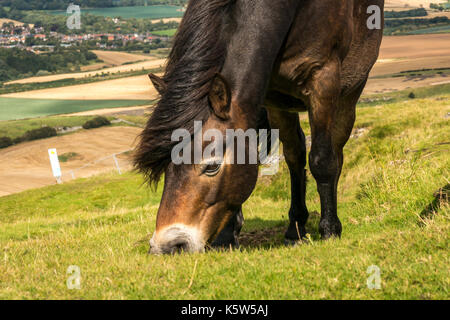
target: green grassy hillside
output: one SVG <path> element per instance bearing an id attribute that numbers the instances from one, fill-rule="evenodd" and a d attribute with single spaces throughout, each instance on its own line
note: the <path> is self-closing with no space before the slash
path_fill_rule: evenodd
<path id="1" fill-rule="evenodd" d="M 49 187 L 0 198 L 0 298 L 125 299 L 331 299 L 449 299 L 449 260 L 450 208 L 445 202 L 437 212 L 422 212 L 433 200 L 434 191 L 448 184 L 450 179 L 449 135 L 449 92 L 434 97 L 359 108 L 356 126 L 363 133 L 359 138 L 351 139 L 345 149 L 345 163 L 339 189 L 339 214 L 344 228 L 341 240 L 321 241 L 317 232 L 319 203 L 314 180 L 309 174 L 307 201 L 311 215 L 308 225 L 309 241 L 293 247 L 283 246 L 283 233 L 286 226 L 289 205 L 288 174 L 284 164 L 279 175 L 261 178 L 255 191 L 243 209 L 246 220 L 241 239 L 241 250 L 188 255 L 164 256 L 147 256 L 148 242 L 153 230 L 162 189 L 155 193 L 143 185 L 141 176 L 130 173 L 121 176 L 112 174 Z M 67 270 L 73 264 L 81 269 L 81 290 L 69 290 L 66 285 L 68 277 Z M 381 273 L 381 290 L 367 289 L 368 269 L 371 265 L 379 266 Z M 308 126 L 302 121 L 308 135 Z"/>

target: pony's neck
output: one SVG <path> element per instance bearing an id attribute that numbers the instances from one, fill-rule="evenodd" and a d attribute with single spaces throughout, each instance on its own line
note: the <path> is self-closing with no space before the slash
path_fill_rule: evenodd
<path id="1" fill-rule="evenodd" d="M 295 0 L 261 0 L 259 1 L 237 1 L 233 11 L 234 31 L 228 43 L 226 59 L 222 71 L 223 76 L 227 79 L 230 85 L 234 102 L 238 104 L 248 114 L 254 113 L 263 102 L 265 94 L 270 78 L 273 66 L 295 16 L 299 1 Z"/>

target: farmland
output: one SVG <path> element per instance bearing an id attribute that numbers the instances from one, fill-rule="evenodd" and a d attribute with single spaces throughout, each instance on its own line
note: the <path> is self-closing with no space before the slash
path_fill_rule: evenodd
<path id="1" fill-rule="evenodd" d="M 260 179 L 255 191 L 243 208 L 246 219 L 241 237 L 241 250 L 209 251 L 205 254 L 162 256 L 147 256 L 148 241 L 154 229 L 161 191 L 154 192 L 142 185 L 142 177 L 133 173 L 118 175 L 113 173 L 2 197 L 0 203 L 0 298 L 53 299 L 265 299 L 448 299 L 449 282 L 448 263 L 450 208 L 445 202 L 437 212 L 424 210 L 433 199 L 433 192 L 449 183 L 450 175 L 448 115 L 450 93 L 446 91 L 429 98 L 405 99 L 385 104 L 381 102 L 358 108 L 356 127 L 364 133 L 358 138 L 351 139 L 345 149 L 345 162 L 339 189 L 338 210 L 345 229 L 341 240 L 320 241 L 317 229 L 320 205 L 314 181 L 308 172 L 307 204 L 311 213 L 308 225 L 309 240 L 294 247 L 284 247 L 282 235 L 286 225 L 289 206 L 289 179 L 285 164 L 277 175 Z M 79 266 L 81 271 L 81 290 L 67 290 L 67 268 L 71 265 Z M 381 290 L 367 289 L 368 268 L 373 265 L 379 266 L 381 273 Z M 302 113 L 302 125 L 309 136 L 309 127 Z"/>
<path id="2" fill-rule="evenodd" d="M 178 29 L 167 29 L 169 30 L 164 30 L 156 31 L 152 32 L 153 34 L 161 36 L 166 36 L 171 37 L 175 35 L 177 30 Z"/>
<path id="3" fill-rule="evenodd" d="M 369 81 L 365 89 L 366 94 L 399 90 L 428 86 L 437 83 L 450 81 L 450 76 L 441 70 L 437 70 L 432 74 L 425 75 L 419 70 L 426 69 L 443 69 L 450 68 L 450 34 L 434 34 L 432 35 L 424 35 L 384 37 L 380 51 L 379 58 L 370 75 Z M 408 71 L 415 71 L 416 76 L 406 76 Z M 397 76 L 401 72 L 406 73 L 402 76 Z M 381 75 L 384 79 L 379 79 Z"/>
<path id="4" fill-rule="evenodd" d="M 240 237 L 241 249 L 209 250 L 204 254 L 148 256 L 149 240 L 154 231 L 163 182 L 155 192 L 145 185 L 141 175 L 129 170 L 120 175 L 114 169 L 112 158 L 76 172 L 76 180 L 69 173 L 110 154 L 131 149 L 148 118 L 142 112 L 159 97 L 145 73 L 150 71 L 160 73 L 166 61 L 167 49 L 158 49 L 158 55 L 95 50 L 96 55 L 104 62 L 83 67 L 81 72 L 49 75 L 18 80 L 14 85 L 24 89 L 0 96 L 0 135 L 17 138 L 28 130 L 44 127 L 80 126 L 98 113 L 128 121 L 102 128 L 61 134 L 56 137 L 22 143 L 0 150 L 0 299 L 435 299 L 449 299 L 449 262 L 450 206 L 447 201 L 437 201 L 434 192 L 450 183 L 450 35 L 443 26 L 439 30 L 421 29 L 417 33 L 438 32 L 443 34 L 384 37 L 379 57 L 357 108 L 357 118 L 353 134 L 344 150 L 344 166 L 338 189 L 338 212 L 343 225 L 343 238 L 321 241 L 318 231 L 320 204 L 315 182 L 307 165 L 307 203 L 310 214 L 307 239 L 294 246 L 284 246 L 283 234 L 287 227 L 290 202 L 289 173 L 283 161 L 277 175 L 260 178 L 254 192 L 243 208 L 245 223 Z M 152 17 L 148 7 L 92 9 L 90 13 L 98 15 L 159 19 L 178 20 L 182 13 L 170 6 L 162 6 L 157 17 Z M 48 148 L 56 148 L 60 157 L 64 183 L 57 186 L 51 172 L 47 152 Z M 400 11 L 429 5 L 434 0 L 386 0 L 386 9 Z M 68 290 L 68 266 L 78 266 L 81 271 L 81 290 Z M 379 267 L 382 288 L 373 290 L 367 287 L 370 266 Z M 300 113 L 301 124 L 309 140 L 311 134 L 307 113 Z M 130 169 L 130 152 L 117 157 L 122 169 Z M 160 31 L 159 36 L 174 35 L 176 29 Z M 433 201 L 441 206 L 429 209 Z"/>
<path id="5" fill-rule="evenodd" d="M 118 108 L 127 106 L 148 105 L 150 100 L 82 100 L 60 99 L 38 99 L 16 98 L 10 98 L 0 97 L 0 103 L 2 107 L 0 109 L 0 120 L 12 120 L 19 119 L 40 117 L 58 114 L 72 113 L 90 110 L 109 108 Z"/>
<path id="6" fill-rule="evenodd" d="M 77 170 L 73 173 L 77 178 L 90 176 L 103 172 L 108 172 L 114 170 L 114 163 L 112 157 L 93 165 L 80 169 L 86 164 L 112 154 L 121 152 L 131 149 L 141 129 L 134 127 L 126 127 L 118 126 L 89 130 L 84 130 L 71 134 L 35 141 L 22 143 L 0 151 L 0 160 L 2 164 L 0 171 L 0 196 L 54 184 L 55 180 L 49 171 L 48 149 L 56 147 L 60 155 L 76 154 L 77 155 L 61 163 L 61 167 L 63 175 L 62 179 L 66 182 L 72 180 L 71 170 Z M 130 168 L 128 156 L 122 155 L 117 157 L 122 169 Z M 59 120 L 59 124 L 68 122 Z M 52 121 L 42 121 L 47 124 Z"/>
<path id="7" fill-rule="evenodd" d="M 159 68 L 165 65 L 165 59 L 152 59 L 148 56 L 134 55 L 128 55 L 119 57 L 114 53 L 100 53 L 110 64 L 113 61 L 123 61 L 132 62 L 131 57 L 134 56 L 137 61 L 144 60 L 144 61 L 121 65 L 88 72 L 72 73 L 59 74 L 39 77 L 33 77 L 9 82 L 6 84 L 21 84 L 43 82 L 48 82 L 69 79 L 75 79 L 86 78 L 104 75 L 109 73 L 110 74 L 128 72 Z"/>
<path id="8" fill-rule="evenodd" d="M 151 6 L 118 7 L 108 8 L 102 8 L 86 9 L 82 9 L 82 13 L 88 13 L 94 15 L 109 17 L 136 18 L 158 19 L 165 18 L 169 18 L 182 17 L 184 13 L 181 7 L 165 5 L 155 5 Z M 66 15 L 66 11 L 54 11 L 50 13 L 61 15 L 60 14 Z"/>

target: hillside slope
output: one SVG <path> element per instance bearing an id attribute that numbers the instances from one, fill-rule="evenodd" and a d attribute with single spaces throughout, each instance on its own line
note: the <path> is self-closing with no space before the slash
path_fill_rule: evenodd
<path id="1" fill-rule="evenodd" d="M 311 214 L 307 229 L 310 235 L 309 241 L 295 247 L 285 247 L 282 239 L 289 207 L 288 174 L 285 165 L 278 175 L 261 179 L 254 193 L 243 209 L 246 220 L 241 238 L 242 250 L 171 256 L 147 256 L 148 241 L 154 229 L 161 189 L 155 193 L 142 185 L 142 177 L 129 173 L 122 176 L 111 174 L 25 192 L 0 198 L 0 298 L 83 299 L 338 299 L 346 298 L 359 299 L 449 299 L 448 262 L 450 208 L 444 202 L 436 212 L 426 209 L 433 200 L 433 192 L 450 181 L 449 134 L 449 93 L 433 98 L 412 100 L 381 106 L 359 108 L 356 125 L 360 133 L 359 138 L 350 140 L 345 150 L 345 164 L 339 188 L 339 213 L 344 229 L 341 240 L 321 241 L 317 232 L 319 200 L 311 175 L 307 191 L 307 203 Z M 67 268 L 73 264 L 81 269 L 81 290 L 67 290 Z M 366 285 L 372 265 L 380 267 L 381 289 L 371 291 Z M 308 124 L 302 121 L 308 135 Z"/>
<path id="2" fill-rule="evenodd" d="M 133 127 L 108 127 L 91 130 L 86 130 L 77 133 L 35 141 L 28 142 L 0 150 L 0 191 L 0 197 L 5 195 L 56 183 L 51 171 L 47 149 L 56 148 L 59 155 L 74 153 L 78 156 L 72 160 L 61 164 L 64 182 L 72 179 L 70 171 L 81 167 L 104 157 L 131 149 L 141 129 Z M 95 165 L 76 171 L 75 177 L 87 177 L 101 172 L 114 170 L 114 163 L 112 157 Z M 123 157 L 119 159 L 123 168 L 129 167 L 129 161 Z"/>

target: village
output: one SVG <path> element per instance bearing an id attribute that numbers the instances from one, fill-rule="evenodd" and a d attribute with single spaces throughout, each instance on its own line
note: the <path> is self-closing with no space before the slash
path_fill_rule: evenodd
<path id="1" fill-rule="evenodd" d="M 148 44 L 167 42 L 170 37 L 153 34 L 151 32 L 127 34 L 115 33 L 99 33 L 71 34 L 69 35 L 47 30 L 40 26 L 39 27 L 29 24 L 19 24 L 12 22 L 4 22 L 0 28 L 0 47 L 9 48 L 21 48 L 35 53 L 39 53 L 43 51 L 53 51 L 56 44 L 67 47 L 83 43 L 87 43 L 91 46 L 97 47 L 101 49 L 116 49 L 125 45 L 129 42 L 136 42 Z"/>

